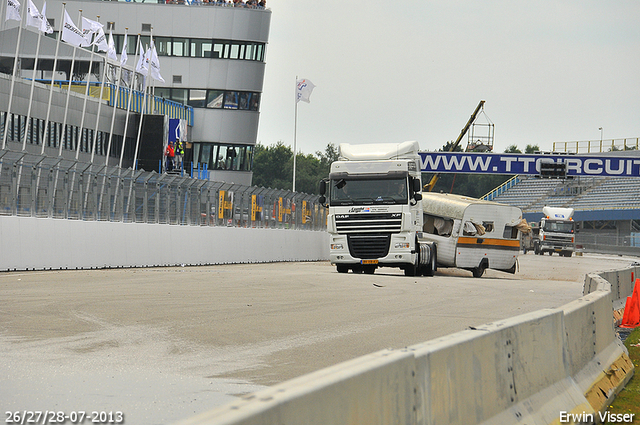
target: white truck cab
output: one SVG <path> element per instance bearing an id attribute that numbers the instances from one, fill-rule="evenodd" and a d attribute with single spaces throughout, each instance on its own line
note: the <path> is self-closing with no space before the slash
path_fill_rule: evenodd
<path id="1" fill-rule="evenodd" d="M 436 267 L 435 247 L 431 253 L 431 243 L 420 245 L 417 240 L 417 233 L 422 230 L 421 177 L 419 147 L 416 141 L 397 144 L 372 144 L 362 145 L 340 144 L 339 149 L 339 160 L 332 163 L 329 178 L 321 182 L 321 202 L 326 203 L 329 209 L 327 230 L 330 234 L 330 259 L 339 272 L 358 272 L 373 273 L 377 267 L 398 267 L 403 269 L 407 275 L 432 274 Z"/>

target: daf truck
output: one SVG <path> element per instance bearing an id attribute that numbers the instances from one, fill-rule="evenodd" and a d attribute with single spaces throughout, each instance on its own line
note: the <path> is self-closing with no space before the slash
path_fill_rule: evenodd
<path id="1" fill-rule="evenodd" d="M 330 262 L 336 266 L 338 272 L 373 273 L 380 267 L 400 267 L 406 275 L 414 276 L 420 274 L 431 275 L 436 271 L 437 255 L 435 243 L 430 241 L 418 242 L 418 234 L 422 229 L 422 189 L 419 147 L 417 142 L 411 141 L 398 144 L 377 144 L 361 145 L 339 144 L 339 159 L 331 164 L 329 178 L 320 182 L 320 202 L 328 206 L 327 229 L 330 235 Z"/>
<path id="2" fill-rule="evenodd" d="M 399 144 L 352 145 L 343 143 L 339 147 L 339 159 L 332 164 L 329 177 L 320 183 L 320 202 L 328 207 L 327 230 L 330 236 L 330 262 L 336 266 L 338 272 L 374 273 L 377 267 L 399 267 L 408 275 L 433 275 L 439 266 L 464 268 L 472 272 L 475 277 L 481 277 L 487 268 L 514 273 L 520 244 L 519 240 L 522 229 L 522 213 L 519 208 L 468 197 L 422 192 L 420 159 L 417 142 L 406 142 Z"/>
<path id="3" fill-rule="evenodd" d="M 573 219 L 574 208 L 565 208 L 544 206 L 543 211 L 543 217 L 540 222 L 538 228 L 538 236 L 533 241 L 533 249 L 536 254 L 541 255 L 548 253 L 551 255 L 556 252 L 565 257 L 571 257 L 575 249 L 575 241 L 576 225 Z"/>

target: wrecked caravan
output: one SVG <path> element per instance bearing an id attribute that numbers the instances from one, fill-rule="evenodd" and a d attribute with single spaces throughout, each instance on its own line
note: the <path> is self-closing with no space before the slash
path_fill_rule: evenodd
<path id="1" fill-rule="evenodd" d="M 441 267 L 456 267 L 466 269 L 472 272 L 474 277 L 481 277 L 487 268 L 515 273 L 516 262 L 520 247 L 520 231 L 527 232 L 528 225 L 522 219 L 522 213 L 519 208 L 503 204 L 458 195 L 424 192 L 422 201 L 423 217 L 423 232 L 418 235 L 421 242 L 432 241 L 437 245 L 437 265 Z"/>

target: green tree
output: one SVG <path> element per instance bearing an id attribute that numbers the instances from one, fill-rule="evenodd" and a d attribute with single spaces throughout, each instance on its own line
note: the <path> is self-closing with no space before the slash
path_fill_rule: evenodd
<path id="1" fill-rule="evenodd" d="M 507 153 L 522 153 L 522 151 L 514 144 L 512 144 L 507 147 L 504 152 Z"/>
<path id="2" fill-rule="evenodd" d="M 525 149 L 525 153 L 528 154 L 532 154 L 540 151 L 540 149 L 538 145 L 537 144 L 535 145 L 528 144 Z"/>
<path id="3" fill-rule="evenodd" d="M 291 190 L 293 177 L 293 153 L 291 148 L 280 141 L 274 145 L 268 146 L 256 145 L 253 166 L 253 184 L 259 186 Z M 329 174 L 331 163 L 338 159 L 338 151 L 335 145 L 329 143 L 323 152 L 317 151 L 315 155 L 298 153 L 296 157 L 296 192 L 318 193 L 318 184 L 321 179 L 326 178 Z"/>
<path id="4" fill-rule="evenodd" d="M 253 165 L 253 185 L 281 189 L 292 189 L 292 151 L 290 147 L 285 145 L 280 141 L 274 145 L 267 147 L 260 144 L 256 144 Z"/>

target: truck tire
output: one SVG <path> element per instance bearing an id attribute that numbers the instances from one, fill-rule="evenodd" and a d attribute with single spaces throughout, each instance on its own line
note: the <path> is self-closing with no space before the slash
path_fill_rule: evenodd
<path id="1" fill-rule="evenodd" d="M 435 244 L 433 244 L 432 246 L 431 244 L 430 260 L 428 265 L 423 268 L 422 273 L 425 276 L 434 276 L 435 272 L 436 270 L 437 272 L 437 248 Z"/>
<path id="2" fill-rule="evenodd" d="M 335 266 L 337 267 L 336 268 L 338 273 L 348 273 L 349 269 L 349 268 L 347 265 L 339 264 Z"/>
<path id="3" fill-rule="evenodd" d="M 418 275 L 418 266 L 417 266 L 414 264 L 410 265 L 408 265 L 404 267 L 404 272 L 405 276 L 414 276 Z"/>

